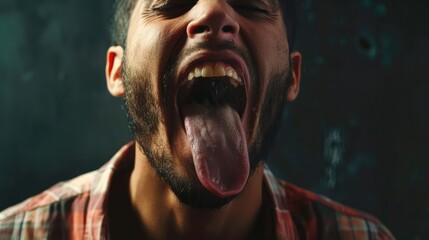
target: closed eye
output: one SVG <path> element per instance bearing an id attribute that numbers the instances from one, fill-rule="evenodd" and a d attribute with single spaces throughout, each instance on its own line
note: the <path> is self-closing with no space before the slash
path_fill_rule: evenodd
<path id="1" fill-rule="evenodd" d="M 192 8 L 194 4 L 188 3 L 181 3 L 179 4 L 170 3 L 159 6 L 155 6 L 151 8 L 152 12 L 169 15 L 173 16 L 174 15 L 180 15 L 188 11 Z"/>
<path id="2" fill-rule="evenodd" d="M 237 11 L 241 12 L 239 11 L 250 13 L 267 14 L 267 15 L 271 12 L 268 10 L 260 7 L 249 5 L 234 5 L 234 7 Z"/>

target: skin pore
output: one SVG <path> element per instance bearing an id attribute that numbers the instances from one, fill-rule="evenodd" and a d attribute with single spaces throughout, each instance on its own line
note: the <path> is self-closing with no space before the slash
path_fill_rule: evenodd
<path id="1" fill-rule="evenodd" d="M 111 199 L 124 208 L 114 210 L 110 215 L 112 232 L 120 236 L 124 233 L 143 235 L 151 239 L 211 239 L 242 239 L 266 232 L 260 221 L 267 208 L 263 185 L 263 166 L 257 163 L 265 157 L 267 144 L 272 138 L 284 101 L 294 101 L 299 89 L 301 55 L 297 52 L 289 53 L 285 28 L 279 7 L 267 0 L 234 1 L 216 0 L 184 1 L 148 1 L 142 0 L 137 3 L 130 20 L 126 49 L 116 46 L 110 48 L 107 57 L 106 72 L 109 91 L 115 96 L 125 96 L 128 113 L 137 143 L 134 164 L 131 169 L 120 173 L 113 180 Z M 192 160 L 191 145 L 185 134 L 182 121 L 175 108 L 175 92 L 181 80 L 179 73 L 191 59 L 206 58 L 221 61 L 223 56 L 242 59 L 246 66 L 243 76 L 248 76 L 247 95 L 248 103 L 241 119 L 250 156 L 251 173 L 242 192 L 227 199 L 220 198 L 206 189 L 199 183 Z M 199 193 L 195 197 L 201 200 L 186 200 L 179 194 L 184 191 Z"/>

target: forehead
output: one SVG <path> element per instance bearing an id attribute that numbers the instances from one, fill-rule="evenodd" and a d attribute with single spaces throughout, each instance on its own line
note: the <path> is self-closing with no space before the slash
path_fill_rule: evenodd
<path id="1" fill-rule="evenodd" d="M 141 3 L 142 1 L 142 4 L 144 7 L 149 6 L 153 3 L 160 3 L 177 2 L 175 3 L 185 2 L 190 3 L 188 2 L 193 2 L 195 3 L 199 1 L 197 0 L 140 0 Z M 268 3 L 273 6 L 278 6 L 279 1 L 284 1 L 282 0 L 228 0 L 226 1 L 230 3 L 234 3 L 241 2 L 239 3 L 254 2 L 259 2 Z M 135 0 L 135 1 L 139 1 L 139 0 Z"/>

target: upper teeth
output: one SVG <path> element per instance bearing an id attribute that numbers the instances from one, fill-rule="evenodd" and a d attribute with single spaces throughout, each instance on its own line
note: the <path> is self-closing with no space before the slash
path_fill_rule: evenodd
<path id="1" fill-rule="evenodd" d="M 207 63 L 200 66 L 196 67 L 188 73 L 188 80 L 191 81 L 195 78 L 200 77 L 222 77 L 226 76 L 230 77 L 230 82 L 235 86 L 239 86 L 237 85 L 242 84 L 242 79 L 238 76 L 237 71 L 230 66 L 228 66 L 220 62 L 215 62 L 217 63 Z"/>

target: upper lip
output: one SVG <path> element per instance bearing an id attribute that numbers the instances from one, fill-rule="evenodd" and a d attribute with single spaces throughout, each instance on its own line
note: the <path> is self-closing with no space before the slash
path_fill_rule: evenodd
<path id="1" fill-rule="evenodd" d="M 237 72 L 240 78 L 243 80 L 246 94 L 248 97 L 250 82 L 250 78 L 248 68 L 244 60 L 236 54 L 235 54 L 230 51 L 218 51 L 214 52 L 210 51 L 202 51 L 192 55 L 188 57 L 181 63 L 179 65 L 177 77 L 175 83 L 174 99 L 175 99 L 176 110 L 178 110 L 177 102 L 177 98 L 178 92 L 181 86 L 186 82 L 187 78 L 187 74 L 196 67 L 205 63 L 212 62 L 221 62 L 230 66 L 234 68 Z M 247 102 L 245 107 L 246 109 Z"/>

